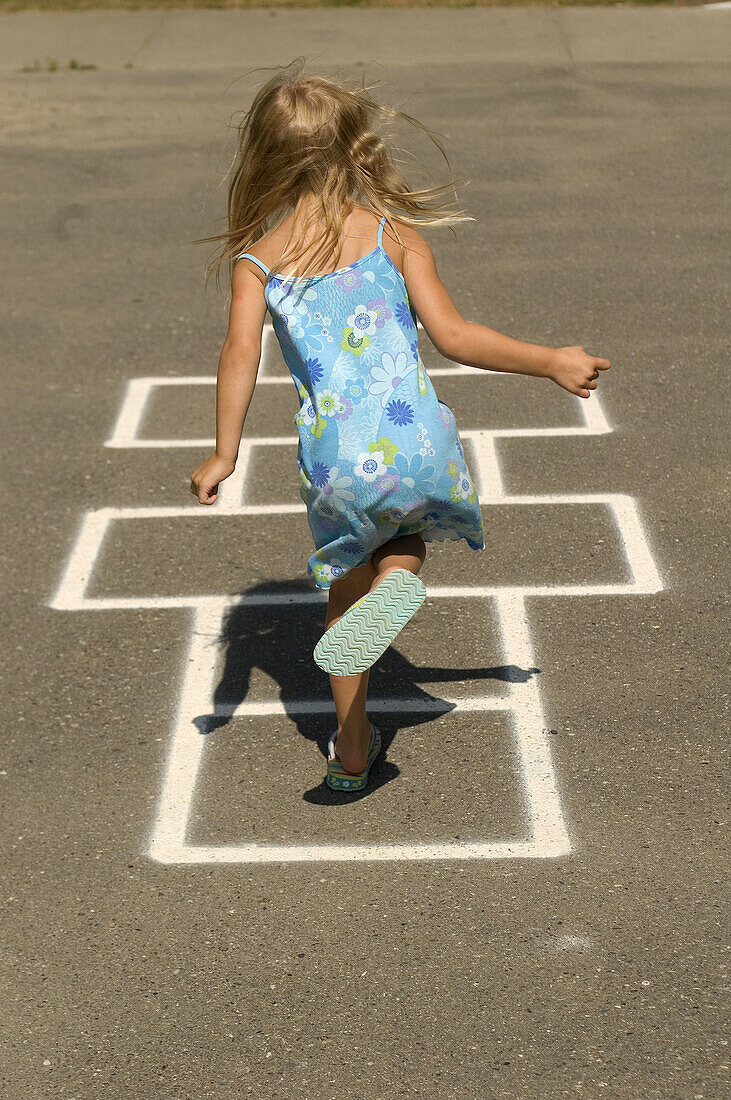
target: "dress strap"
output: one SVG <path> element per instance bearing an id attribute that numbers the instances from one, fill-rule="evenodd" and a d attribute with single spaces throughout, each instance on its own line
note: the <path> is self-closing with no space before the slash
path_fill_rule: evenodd
<path id="1" fill-rule="evenodd" d="M 383 230 L 386 220 L 386 216 L 383 216 L 380 221 L 379 225 L 377 241 L 377 247 L 382 248 L 382 242 Z"/>
<path id="2" fill-rule="evenodd" d="M 236 257 L 237 263 L 240 258 L 248 258 L 254 263 L 261 268 L 265 275 L 269 276 L 270 272 L 269 268 L 261 261 L 249 253 L 245 252 Z"/>

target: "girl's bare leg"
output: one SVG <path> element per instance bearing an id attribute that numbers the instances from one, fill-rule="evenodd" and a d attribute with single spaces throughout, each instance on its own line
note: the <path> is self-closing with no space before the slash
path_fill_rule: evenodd
<path id="1" fill-rule="evenodd" d="M 345 770 L 357 774 L 365 767 L 370 739 L 370 723 L 366 713 L 366 698 L 370 668 L 364 672 L 349 676 L 340 676 L 329 674 L 338 722 L 336 753 Z M 333 625 L 351 605 L 367 593 L 377 574 L 370 560 L 353 569 L 344 577 L 330 584 L 326 621 L 326 629 Z"/>
<path id="2" fill-rule="evenodd" d="M 387 573 L 394 568 L 405 568 L 417 575 L 426 557 L 426 546 L 421 534 L 417 533 L 392 539 L 377 549 L 370 559 L 377 573 L 371 585 L 372 591 Z"/>
<path id="3" fill-rule="evenodd" d="M 344 577 L 330 585 L 326 622 L 326 629 L 333 625 L 353 603 L 375 587 L 387 572 L 394 568 L 406 568 L 417 574 L 422 565 L 427 551 L 424 542 L 419 533 L 392 539 L 377 549 L 368 562 L 354 568 Z M 345 770 L 357 774 L 366 766 L 370 738 L 370 723 L 366 711 L 366 699 L 370 668 L 363 673 L 347 676 L 329 674 L 338 722 L 336 753 Z"/>

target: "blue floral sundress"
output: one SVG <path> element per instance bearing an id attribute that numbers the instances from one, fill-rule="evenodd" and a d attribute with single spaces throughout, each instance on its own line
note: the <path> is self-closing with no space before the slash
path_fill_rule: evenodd
<path id="1" fill-rule="evenodd" d="M 251 259 L 267 276 L 264 293 L 278 343 L 299 395 L 300 408 L 293 418 L 299 437 L 297 460 L 301 481 L 300 496 L 305 504 L 316 551 L 307 560 L 307 571 L 322 590 L 366 560 L 388 539 L 420 531 L 425 541 L 465 539 L 473 550 L 485 549 L 481 510 L 451 409 L 437 395 L 419 355 L 416 318 L 403 277 L 381 244 L 385 217 L 380 220 L 376 247 L 356 262 L 329 273 L 313 276 L 271 276 L 268 267 L 248 252 L 235 257 Z"/>

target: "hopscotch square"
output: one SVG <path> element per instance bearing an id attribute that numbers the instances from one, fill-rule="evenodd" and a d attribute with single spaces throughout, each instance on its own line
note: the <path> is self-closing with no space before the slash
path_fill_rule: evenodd
<path id="1" fill-rule="evenodd" d="M 194 503 L 177 514 L 148 516 L 123 515 L 110 518 L 104 537 L 96 554 L 86 590 L 90 599 L 103 598 L 152 599 L 156 597 L 194 600 L 198 596 L 220 596 L 238 592 L 266 592 L 307 582 L 305 564 L 311 539 L 305 511 L 299 506 L 291 513 L 239 514 L 223 511 L 204 519 L 200 516 L 201 506 Z M 147 563 L 144 572 L 139 569 L 139 561 Z"/>
<path id="2" fill-rule="evenodd" d="M 174 434 L 181 440 L 194 438 L 200 425 L 215 421 L 215 387 L 193 379 L 187 385 L 184 379 L 177 378 L 166 384 L 158 380 L 148 387 L 136 427 L 136 442 L 153 444 L 174 428 Z"/>
<path id="3" fill-rule="evenodd" d="M 449 599 L 426 599 L 415 622 L 409 624 L 371 669 L 369 691 L 385 703 L 409 699 L 420 712 L 449 715 L 457 704 L 446 700 L 445 695 L 465 700 L 507 697 L 513 681 L 524 674 L 518 667 L 501 663 L 502 635 L 494 599 L 481 600 L 478 631 L 465 631 L 464 623 L 476 610 L 472 598 L 457 595 Z M 329 676 L 312 661 L 312 653 L 323 631 L 324 603 L 269 601 L 254 602 L 250 594 L 232 603 L 224 621 L 217 656 L 219 666 L 214 701 L 225 715 L 243 703 L 265 705 L 278 698 L 286 708 L 307 698 L 319 708 L 332 706 Z"/>
<path id="4" fill-rule="evenodd" d="M 284 511 L 257 510 L 256 505 L 242 506 L 241 511 L 223 510 L 203 518 L 198 507 L 120 510 L 108 516 L 87 567 L 85 595 L 88 600 L 176 598 L 181 600 L 243 592 L 267 592 L 304 582 L 315 587 L 305 568 L 311 541 L 305 507 L 301 502 Z M 484 505 L 482 512 L 490 560 L 461 542 L 448 558 L 443 555 L 444 542 L 437 541 L 430 565 L 430 586 L 448 585 L 455 591 L 481 590 L 481 581 L 489 578 L 491 588 L 518 588 L 521 575 L 527 589 L 588 585 L 632 585 L 632 567 L 622 552 L 623 543 L 610 502 L 524 504 L 515 500 Z M 563 514 L 560 528 L 554 517 L 559 510 Z M 149 563 L 141 577 L 138 562 Z"/>
<path id="5" fill-rule="evenodd" d="M 509 716 L 503 712 L 480 713 L 461 710 L 443 715 L 428 713 L 380 713 L 371 717 L 383 734 L 384 749 L 372 772 L 366 814 L 362 802 L 320 791 L 326 768 L 324 740 L 334 724 L 331 715 L 240 715 L 209 733 L 200 777 L 191 804 L 186 837 L 191 848 L 239 846 L 243 835 L 255 842 L 297 847 L 306 836 L 319 844 L 341 848 L 347 845 L 365 846 L 372 841 L 376 820 L 380 843 L 416 846 L 427 832 L 434 844 L 481 843 L 486 836 L 523 844 L 528 838 L 528 808 L 522 790 L 522 771 Z M 445 794 L 444 777 L 459 771 L 461 780 Z M 337 814 L 323 813 L 324 798 L 338 805 Z"/>

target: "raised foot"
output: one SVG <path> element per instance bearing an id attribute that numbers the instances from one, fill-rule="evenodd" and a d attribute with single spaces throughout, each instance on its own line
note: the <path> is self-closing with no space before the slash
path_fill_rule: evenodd
<path id="1" fill-rule="evenodd" d="M 395 567 L 384 574 L 382 581 L 355 603 L 322 635 L 313 652 L 315 663 L 331 674 L 343 676 L 356 674 L 370 667 L 391 643 L 424 600 L 426 590 L 416 575 L 400 567 Z"/>

